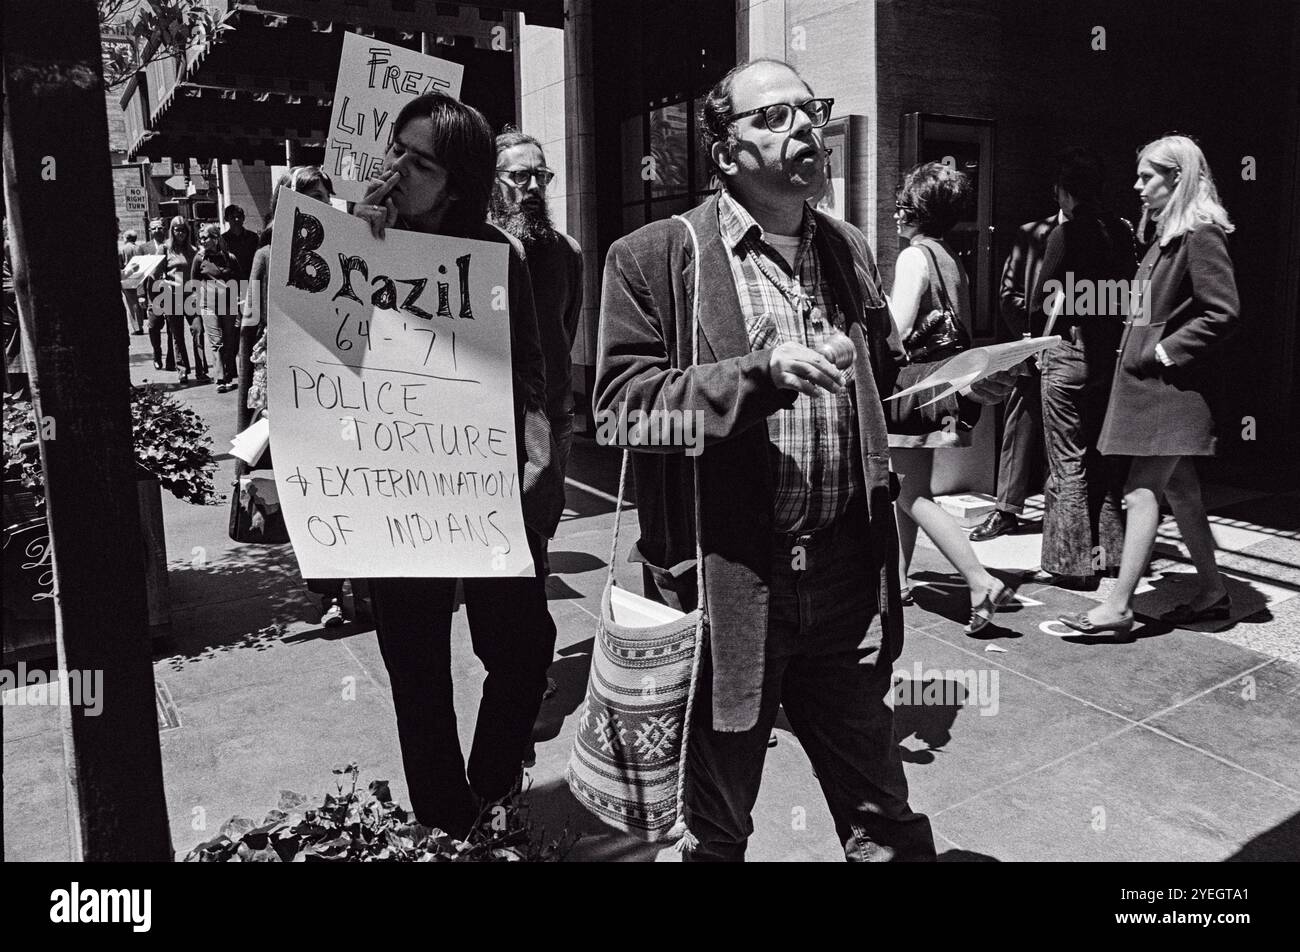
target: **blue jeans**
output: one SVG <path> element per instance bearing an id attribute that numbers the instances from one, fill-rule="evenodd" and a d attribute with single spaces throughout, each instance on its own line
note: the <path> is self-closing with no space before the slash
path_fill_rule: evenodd
<path id="1" fill-rule="evenodd" d="M 934 860 L 935 849 L 929 820 L 909 808 L 907 783 L 894 737 L 889 651 L 882 651 L 882 632 L 877 610 L 878 591 L 868 562 L 866 519 L 844 516 L 832 527 L 809 537 L 774 536 L 772 578 L 762 696 L 757 724 L 745 732 L 717 732 L 711 727 L 712 671 L 707 652 L 702 664 L 689 741 L 686 804 L 689 829 L 700 841 L 698 849 L 683 854 L 688 861 L 742 861 L 753 826 L 751 814 L 759 789 L 769 737 L 780 705 L 813 764 L 848 861 Z"/>

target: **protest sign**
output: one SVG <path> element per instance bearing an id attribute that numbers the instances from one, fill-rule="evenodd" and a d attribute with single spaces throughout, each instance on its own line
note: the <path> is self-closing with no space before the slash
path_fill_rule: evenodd
<path id="1" fill-rule="evenodd" d="M 324 168 L 332 177 L 336 195 L 352 202 L 362 201 L 368 179 L 379 174 L 390 141 L 394 122 L 403 105 L 422 93 L 436 91 L 459 99 L 464 66 L 373 38 L 346 32 L 343 41 L 330 125 Z"/>
<path id="2" fill-rule="evenodd" d="M 269 281 L 267 368 L 271 444 L 281 506 L 303 577 L 509 577 L 535 573 L 524 531 L 515 432 L 508 285 L 508 245 L 388 229 L 383 240 L 372 238 L 367 222 L 285 189 L 276 212 Z"/>

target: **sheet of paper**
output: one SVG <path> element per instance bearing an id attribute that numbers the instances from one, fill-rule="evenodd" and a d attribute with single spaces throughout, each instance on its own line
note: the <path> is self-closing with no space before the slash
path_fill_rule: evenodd
<path id="1" fill-rule="evenodd" d="M 329 130 L 324 167 L 331 177 L 337 197 L 355 202 L 362 200 L 366 187 L 364 183 L 380 172 L 384 155 L 390 143 L 395 119 L 403 106 L 414 97 L 433 90 L 459 99 L 464 66 L 373 38 L 348 32 L 344 35 Z"/>
<path id="2" fill-rule="evenodd" d="M 126 289 L 136 289 L 142 281 L 151 276 L 164 259 L 164 255 L 135 255 L 127 262 L 121 282 L 121 288 Z"/>
<path id="3" fill-rule="evenodd" d="M 268 315 L 268 411 L 272 422 L 274 466 L 286 522 L 304 577 L 509 577 L 534 573 L 523 524 L 515 434 L 508 284 L 508 245 L 388 229 L 384 240 L 373 239 L 367 223 L 295 192 L 284 191 L 277 210 L 271 258 Z"/>
<path id="4" fill-rule="evenodd" d="M 269 421 L 263 416 L 246 429 L 235 436 L 231 441 L 232 447 L 231 454 L 240 459 L 250 466 L 254 466 L 261 457 L 269 444 Z"/>
<path id="5" fill-rule="evenodd" d="M 943 364 L 934 372 L 916 384 L 886 398 L 890 400 L 937 387 L 946 387 L 925 405 L 929 405 L 992 375 L 1009 369 L 1030 357 L 1048 350 L 1060 342 L 1061 338 L 1055 335 L 1050 337 L 1030 338 L 975 348 L 960 353 Z"/>

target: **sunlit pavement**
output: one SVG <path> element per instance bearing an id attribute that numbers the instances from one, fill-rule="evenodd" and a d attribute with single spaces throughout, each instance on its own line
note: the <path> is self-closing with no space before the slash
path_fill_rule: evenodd
<path id="1" fill-rule="evenodd" d="M 918 605 L 907 609 L 908 640 L 895 669 L 908 675 L 895 718 L 914 808 L 931 815 L 941 860 L 1236 860 L 1300 858 L 1300 506 L 1300 497 L 1207 486 L 1207 503 L 1237 609 L 1231 622 L 1197 631 L 1173 629 L 1153 618 L 1185 597 L 1189 569 L 1169 520 L 1136 606 L 1144 617 L 1128 643 L 1072 635 L 1053 621 L 1060 612 L 1086 610 L 1104 595 L 1022 583 L 1017 605 L 976 639 L 962 634 L 970 599 L 942 558 L 923 543 L 913 566 Z M 356 759 L 365 779 L 390 778 L 398 802 L 406 800 L 387 679 L 373 632 L 352 624 L 328 631 L 317 625 L 319 606 L 302 585 L 289 547 L 241 546 L 226 539 L 227 506 L 194 507 L 164 495 L 173 635 L 154 644 L 160 703 L 175 714 L 160 732 L 174 848 L 181 854 L 214 834 L 232 814 L 260 820 L 284 788 L 319 797 L 331 789 L 331 767 Z M 675 852 L 614 833 L 586 815 L 568 793 L 562 777 L 582 696 L 607 562 L 618 459 L 613 452 L 579 439 L 571 466 L 567 513 L 551 548 L 550 605 L 560 634 L 551 675 L 559 689 L 542 707 L 527 803 L 536 836 L 582 835 L 569 859 L 677 860 Z M 63 753 L 55 707 L 4 707 L 4 859 L 68 858 Z M 802 748 L 781 720 L 767 759 L 749 853 L 751 860 L 836 860 L 840 853 L 828 811 Z M 454 626 L 454 661 L 461 734 L 467 748 L 482 677 L 461 611 Z M 976 545 L 982 559 L 1009 580 L 1036 568 L 1039 537 L 1033 524 L 1020 534 Z M 233 433 L 236 394 L 191 384 L 176 391 L 211 424 L 216 452 L 224 452 Z M 132 375 L 175 386 L 175 374 L 153 371 L 146 338 L 132 337 Z M 623 560 L 636 534 L 634 512 L 626 512 L 617 579 L 639 592 L 640 572 Z M 217 477 L 226 490 L 234 462 L 224 458 Z"/>

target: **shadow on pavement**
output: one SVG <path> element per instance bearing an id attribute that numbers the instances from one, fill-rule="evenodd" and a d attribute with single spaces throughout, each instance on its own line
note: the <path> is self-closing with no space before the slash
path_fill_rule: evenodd
<path id="1" fill-rule="evenodd" d="M 952 738 L 952 728 L 962 707 L 967 705 L 967 686 L 958 680 L 935 679 L 915 680 L 905 678 L 895 683 L 894 734 L 903 763 L 918 764 L 929 764 L 935 761 L 934 751 L 941 751 Z M 920 749 L 910 749 L 902 742 L 913 736 L 926 747 Z"/>
<path id="2" fill-rule="evenodd" d="M 168 661 L 175 670 L 188 663 L 239 648 L 264 648 L 281 639 L 281 633 L 267 631 L 277 624 L 284 626 L 301 620 L 308 606 L 305 587 L 288 546 L 248 546 L 235 548 L 210 561 L 199 558 L 192 562 L 173 560 L 169 566 L 169 586 L 172 609 L 172 634 L 155 642 L 155 659 Z"/>
<path id="3" fill-rule="evenodd" d="M 1244 844 L 1239 851 L 1227 858 L 1224 862 L 1271 862 L 1284 861 L 1293 862 L 1300 861 L 1300 812 L 1271 829 L 1253 838 Z"/>
<path id="4" fill-rule="evenodd" d="M 531 839 L 544 842 L 565 837 L 581 836 L 579 840 L 567 857 L 569 861 L 595 862 L 608 861 L 635 862 L 653 862 L 658 853 L 670 843 L 647 843 L 604 824 L 582 807 L 572 795 L 564 781 L 553 781 L 543 785 L 530 787 L 521 796 L 527 810 L 527 820 L 532 824 Z"/>

